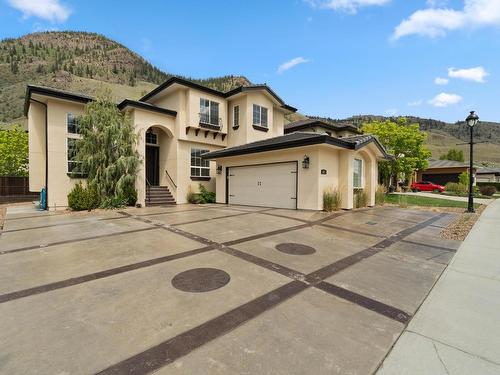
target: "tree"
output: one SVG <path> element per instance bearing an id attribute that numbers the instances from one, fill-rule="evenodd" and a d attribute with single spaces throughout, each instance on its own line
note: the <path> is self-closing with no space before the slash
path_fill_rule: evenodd
<path id="1" fill-rule="evenodd" d="M 97 192 L 102 207 L 116 207 L 131 203 L 130 196 L 136 194 L 134 187 L 138 168 L 140 161 L 139 155 L 136 149 L 137 137 L 129 117 L 118 110 L 116 105 L 112 100 L 109 91 L 98 97 L 96 101 L 88 103 L 85 107 L 84 113 L 80 119 L 80 132 L 83 138 L 78 141 L 76 159 L 82 162 L 82 170 L 87 176 L 87 182 L 89 187 Z"/>
<path id="2" fill-rule="evenodd" d="M 440 156 L 440 160 L 449 160 L 461 162 L 464 162 L 464 155 L 462 150 L 460 150 L 452 148 L 445 154 Z"/>
<path id="3" fill-rule="evenodd" d="M 411 178 L 415 170 L 427 168 L 431 153 L 425 148 L 424 143 L 427 137 L 426 133 L 419 130 L 419 124 L 408 124 L 406 118 L 400 118 L 395 122 L 390 120 L 369 122 L 362 125 L 362 132 L 376 135 L 388 152 L 394 156 L 394 160 L 383 161 L 379 163 L 379 167 L 380 173 L 386 185 L 391 185 L 396 178 L 400 177 L 405 180 Z"/>
<path id="4" fill-rule="evenodd" d="M 14 127 L 8 130 L 0 130 L 0 176 L 28 176 L 28 133 L 22 129 L 21 125 L 15 125 Z"/>

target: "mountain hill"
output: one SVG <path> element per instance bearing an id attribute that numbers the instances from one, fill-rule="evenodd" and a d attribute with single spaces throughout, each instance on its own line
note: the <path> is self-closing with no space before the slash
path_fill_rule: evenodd
<path id="1" fill-rule="evenodd" d="M 469 142 L 470 130 L 464 121 L 453 123 L 449 123 L 432 119 L 428 119 L 412 116 L 405 116 L 409 123 L 418 123 L 421 130 L 428 133 L 428 138 L 426 144 L 428 148 L 432 153 L 432 157 L 437 159 L 451 148 L 463 150 L 467 162 L 469 155 L 469 146 L 464 142 Z M 495 165 L 500 165 L 500 123 L 481 121 L 474 129 L 474 141 L 483 143 L 476 144 L 474 150 L 475 154 L 474 159 L 478 162 Z M 311 118 L 318 118 L 332 123 L 341 122 L 349 122 L 359 127 L 366 122 L 391 120 L 396 121 L 398 117 L 392 117 L 369 115 L 360 115 L 342 119 L 336 119 L 313 116 L 308 116 Z"/>
<path id="2" fill-rule="evenodd" d="M 82 32 L 45 32 L 29 34 L 17 39 L 5 39 L 0 42 L 0 122 L 9 122 L 22 116 L 22 106 L 27 83 L 36 84 L 93 95 L 103 88 L 110 88 L 117 100 L 126 98 L 137 99 L 145 92 L 149 91 L 173 75 L 164 72 L 153 66 L 143 58 L 126 47 L 99 34 Z M 238 86 L 251 83 L 245 77 L 235 76 L 224 76 L 215 78 L 199 79 L 186 78 L 221 91 L 227 91 Z"/>

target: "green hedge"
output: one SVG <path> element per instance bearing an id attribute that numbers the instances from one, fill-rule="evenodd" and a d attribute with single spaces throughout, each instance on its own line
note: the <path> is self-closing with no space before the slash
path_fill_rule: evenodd
<path id="1" fill-rule="evenodd" d="M 499 190 L 500 192 L 500 182 L 477 182 L 476 184 L 478 187 L 483 186 L 495 186 L 498 192 Z"/>

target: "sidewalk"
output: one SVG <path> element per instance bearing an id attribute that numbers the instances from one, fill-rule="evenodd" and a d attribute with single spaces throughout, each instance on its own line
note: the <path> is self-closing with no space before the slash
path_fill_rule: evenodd
<path id="1" fill-rule="evenodd" d="M 440 199 L 444 199 L 448 200 L 466 202 L 468 201 L 468 197 L 452 196 L 443 194 L 439 194 L 427 192 L 420 192 L 416 193 L 412 192 L 401 193 L 399 192 L 395 192 L 395 194 L 407 195 L 411 195 L 425 197 Z M 474 198 L 474 203 L 477 203 L 487 205 L 495 201 L 494 199 Z"/>
<path id="2" fill-rule="evenodd" d="M 427 298 L 397 342 L 377 373 L 378 375 L 429 374 L 437 375 L 472 374 L 500 374 L 500 200 L 496 200 L 488 206 Z"/>

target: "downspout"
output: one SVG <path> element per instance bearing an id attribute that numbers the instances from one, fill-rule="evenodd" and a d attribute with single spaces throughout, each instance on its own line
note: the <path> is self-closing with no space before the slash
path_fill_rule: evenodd
<path id="1" fill-rule="evenodd" d="M 45 196 L 46 202 L 46 210 L 49 210 L 48 191 L 48 108 L 47 104 L 37 100 L 30 98 L 30 101 L 36 102 L 36 103 L 40 104 L 45 107 L 45 188 L 46 198 Z"/>

